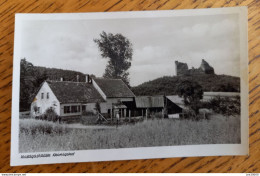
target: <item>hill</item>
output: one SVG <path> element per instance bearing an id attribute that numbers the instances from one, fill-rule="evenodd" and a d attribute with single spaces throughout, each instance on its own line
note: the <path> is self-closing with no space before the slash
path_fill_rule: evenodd
<path id="1" fill-rule="evenodd" d="M 56 80 L 59 81 L 62 77 L 63 79 L 63 81 L 77 81 L 77 74 L 79 79 L 78 81 L 81 82 L 85 82 L 85 74 L 82 73 L 77 71 L 68 70 L 53 68 L 49 68 L 37 66 L 34 66 L 34 69 L 37 75 L 42 75 L 47 74 L 45 75 L 48 79 L 52 80 Z"/>
<path id="2" fill-rule="evenodd" d="M 186 80 L 199 83 L 202 87 L 204 92 L 205 91 L 226 92 L 239 92 L 240 90 L 240 81 L 239 77 L 230 76 L 226 75 L 204 74 L 200 74 L 202 75 L 194 75 L 170 76 L 166 76 L 150 81 L 144 83 L 138 86 L 134 87 L 131 88 L 135 95 L 161 95 L 165 94 L 168 95 L 172 95 L 176 94 L 176 89 L 178 84 Z"/>

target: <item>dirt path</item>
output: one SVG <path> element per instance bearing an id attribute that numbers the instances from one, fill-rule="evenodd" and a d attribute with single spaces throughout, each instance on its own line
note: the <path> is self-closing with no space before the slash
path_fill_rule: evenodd
<path id="1" fill-rule="evenodd" d="M 66 126 L 69 128 L 84 129 L 116 129 L 116 126 L 112 126 L 98 125 L 84 125 L 77 123 L 79 124 L 67 124 Z M 120 128 L 119 126 L 118 128 Z"/>

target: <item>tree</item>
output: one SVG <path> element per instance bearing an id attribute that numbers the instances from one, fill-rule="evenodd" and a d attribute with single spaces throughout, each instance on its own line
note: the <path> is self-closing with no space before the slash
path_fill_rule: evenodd
<path id="1" fill-rule="evenodd" d="M 94 39 L 94 41 L 98 46 L 100 51 L 103 58 L 108 58 L 109 60 L 105 70 L 105 73 L 103 75 L 104 78 L 118 78 L 122 79 L 125 83 L 129 84 L 129 74 L 128 70 L 131 66 L 131 63 L 133 51 L 131 42 L 124 36 L 121 34 L 117 34 L 107 33 L 103 31 L 100 35 L 100 39 Z"/>
<path id="2" fill-rule="evenodd" d="M 20 110 L 23 111 L 29 110 L 32 99 L 36 92 L 34 91 L 38 90 L 39 86 L 47 79 L 47 71 L 45 70 L 41 73 L 33 64 L 29 62 L 24 58 L 20 60 Z"/>
<path id="3" fill-rule="evenodd" d="M 38 71 L 35 69 L 35 76 L 34 77 L 35 79 L 33 83 L 35 88 L 38 89 L 43 82 L 48 79 L 47 72 L 45 68 L 42 74 Z"/>
<path id="4" fill-rule="evenodd" d="M 27 59 L 23 58 L 20 62 L 20 111 L 28 110 L 30 105 L 31 96 L 34 89 L 34 79 L 33 81 L 34 69 L 33 64 L 25 60 Z"/>
<path id="5" fill-rule="evenodd" d="M 201 100 L 203 96 L 203 91 L 201 86 L 196 82 L 186 81 L 188 80 L 181 82 L 177 87 L 177 92 L 179 96 L 184 98 L 184 103 L 197 114 L 199 113 L 200 102 L 200 98 Z"/>

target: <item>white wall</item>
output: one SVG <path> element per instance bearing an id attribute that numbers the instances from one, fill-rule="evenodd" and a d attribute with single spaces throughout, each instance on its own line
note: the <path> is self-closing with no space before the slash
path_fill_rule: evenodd
<path id="1" fill-rule="evenodd" d="M 60 115 L 60 103 L 50 88 L 47 82 L 44 82 L 42 86 L 35 97 L 33 102 L 31 104 L 31 114 L 33 117 L 44 114 L 44 113 L 49 107 L 53 107 L 53 108 L 58 115 Z M 40 107 L 40 111 L 39 113 L 35 113 L 34 108 L 34 106 Z M 41 94 L 44 93 L 44 96 L 42 100 L 41 95 Z M 49 93 L 49 99 L 47 99 L 47 93 Z"/>
<path id="2" fill-rule="evenodd" d="M 107 113 L 108 112 L 107 103 L 106 102 L 102 102 L 101 104 L 100 102 L 101 112 L 102 113 Z"/>
<path id="3" fill-rule="evenodd" d="M 96 103 L 88 103 L 86 104 L 81 104 L 85 106 L 86 106 L 86 111 L 96 113 L 95 107 L 96 109 Z M 107 106 L 106 102 L 101 102 L 100 105 L 101 113 L 107 113 Z"/>

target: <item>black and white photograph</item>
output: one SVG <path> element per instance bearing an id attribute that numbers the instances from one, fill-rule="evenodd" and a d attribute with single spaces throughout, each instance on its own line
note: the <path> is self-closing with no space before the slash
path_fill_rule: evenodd
<path id="1" fill-rule="evenodd" d="M 169 148 L 183 156 L 214 155 L 220 145 L 223 155 L 247 155 L 247 125 L 248 111 L 246 106 L 247 96 L 247 77 L 243 76 L 247 71 L 247 23 L 242 23 L 247 19 L 245 7 L 220 9 L 136 12 L 93 13 L 71 14 L 16 14 L 14 69 L 14 82 L 18 85 L 13 88 L 12 131 L 12 140 L 16 141 L 12 147 L 16 154 L 33 154 L 49 152 L 90 151 L 96 152 L 100 151 L 107 152 L 119 150 L 134 156 L 150 148 L 156 151 L 154 156 L 150 153 L 140 158 L 176 157 L 171 153 L 163 152 L 163 147 L 177 147 L 179 149 Z M 208 147 L 210 152 L 204 154 L 193 152 L 185 146 L 197 147 L 196 150 L 200 150 L 200 146 Z M 104 160 L 114 160 L 120 159 L 119 153 L 113 157 L 108 157 Z M 97 159 L 91 159 L 96 153 L 79 161 L 92 161 Z M 55 161 L 48 161 L 47 157 L 45 163 L 55 163 Z M 124 157 L 121 159 L 136 159 Z M 98 160 L 103 160 L 100 155 Z"/>

